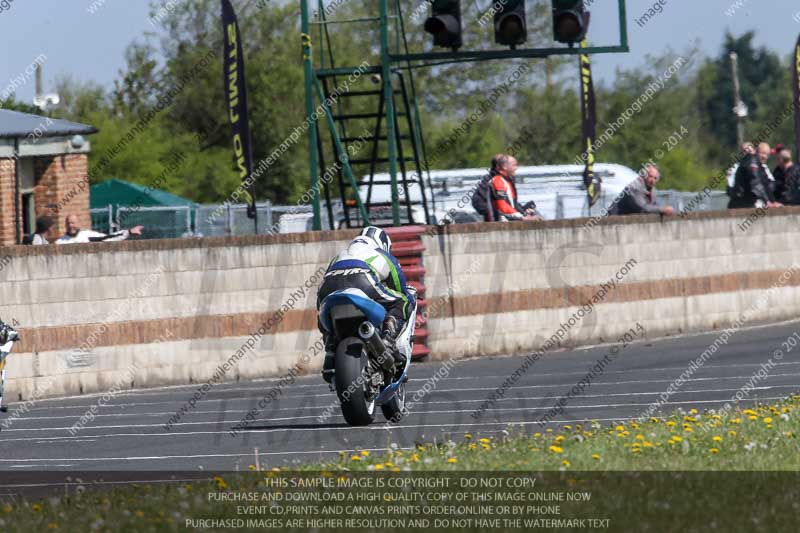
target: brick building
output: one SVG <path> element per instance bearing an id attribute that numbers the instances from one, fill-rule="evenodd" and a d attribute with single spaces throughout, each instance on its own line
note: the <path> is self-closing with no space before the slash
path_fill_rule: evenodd
<path id="1" fill-rule="evenodd" d="M 18 244 L 26 234 L 34 233 L 36 216 L 51 215 L 56 218 L 58 233 L 64 233 L 64 214 L 71 213 L 78 215 L 81 227 L 91 228 L 89 208 L 88 159 L 91 143 L 83 136 L 98 132 L 94 127 L 83 124 L 7 110 L 0 109 L 0 245 Z"/>

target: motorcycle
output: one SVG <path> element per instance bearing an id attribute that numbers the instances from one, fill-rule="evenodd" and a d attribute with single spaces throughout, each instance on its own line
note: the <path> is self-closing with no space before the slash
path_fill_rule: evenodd
<path id="1" fill-rule="evenodd" d="M 11 327 L 0 322 L 0 408 L 0 412 L 4 413 L 8 411 L 8 407 L 3 404 L 5 379 L 7 359 L 13 348 L 14 343 L 20 340 L 18 332 Z"/>
<path id="2" fill-rule="evenodd" d="M 384 307 L 370 299 L 360 289 L 346 289 L 331 293 L 322 302 L 320 308 L 320 319 L 325 330 L 334 335 L 337 347 L 334 362 L 334 374 L 331 386 L 339 398 L 342 414 L 349 425 L 356 426 L 370 425 L 374 420 L 376 404 L 380 407 L 387 422 L 398 422 L 405 414 L 405 385 L 408 380 L 408 370 L 411 364 L 412 342 L 415 324 L 416 308 L 412 310 L 411 315 L 396 339 L 397 350 L 405 356 L 405 364 L 401 370 L 395 368 L 395 358 L 379 333 L 387 313 Z"/>

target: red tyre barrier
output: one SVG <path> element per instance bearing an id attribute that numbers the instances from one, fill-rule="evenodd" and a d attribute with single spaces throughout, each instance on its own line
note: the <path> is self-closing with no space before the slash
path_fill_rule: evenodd
<path id="1" fill-rule="evenodd" d="M 392 252 L 397 258 L 410 285 L 417 289 L 417 314 L 416 327 L 412 352 L 412 360 L 418 360 L 429 356 L 427 344 L 428 331 L 424 327 L 427 323 L 426 317 L 422 315 L 427 307 L 427 303 L 424 298 L 425 294 L 423 256 L 425 247 L 420 236 L 425 232 L 425 228 L 420 226 L 404 226 L 395 228 L 385 228 L 393 243 Z"/>

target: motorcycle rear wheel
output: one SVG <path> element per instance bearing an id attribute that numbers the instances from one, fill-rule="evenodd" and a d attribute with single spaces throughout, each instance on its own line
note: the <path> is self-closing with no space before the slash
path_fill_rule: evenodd
<path id="1" fill-rule="evenodd" d="M 334 378 L 337 395 L 339 399 L 342 413 L 347 423 L 352 426 L 365 426 L 370 424 L 374 421 L 375 411 L 375 397 L 368 397 L 368 374 L 366 370 L 368 363 L 368 358 L 362 340 L 354 338 L 348 338 L 341 341 L 338 346 L 335 358 L 335 371 Z"/>

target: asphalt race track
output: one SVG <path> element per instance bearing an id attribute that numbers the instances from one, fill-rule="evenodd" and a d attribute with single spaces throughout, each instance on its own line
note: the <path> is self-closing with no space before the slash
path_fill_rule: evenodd
<path id="1" fill-rule="evenodd" d="M 229 432 L 278 380 L 218 384 L 168 432 L 163 425 L 197 389 L 197 385 L 122 392 L 102 408 L 95 420 L 73 436 L 68 429 L 99 399 L 98 395 L 37 401 L 28 413 L 0 432 L 0 470 L 19 472 L 71 470 L 201 471 L 248 470 L 258 449 L 260 466 L 282 466 L 337 457 L 340 451 L 385 449 L 393 444 L 402 448 L 449 437 L 460 441 L 466 431 L 477 437 L 495 435 L 513 426 L 529 433 L 541 430 L 537 422 L 611 347 L 602 346 L 549 354 L 533 365 L 503 397 L 477 421 L 469 415 L 521 365 L 521 356 L 459 361 L 430 393 L 422 396 L 402 423 L 388 429 L 380 413 L 372 427 L 348 428 L 337 410 L 325 421 L 318 418 L 336 399 L 317 375 L 299 378 L 246 430 L 234 438 Z M 636 342 L 626 347 L 584 393 L 570 400 L 557 422 L 595 420 L 605 423 L 637 417 L 717 338 L 718 332 L 660 340 Z M 800 321 L 740 330 L 672 395 L 663 410 L 719 408 L 744 386 L 786 339 L 800 329 Z M 784 355 L 766 379 L 759 380 L 745 402 L 778 400 L 800 390 L 800 345 Z M 408 396 L 409 400 L 443 363 L 416 363 L 412 368 Z M 7 417 L 21 404 L 11 404 Z"/>

